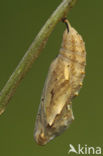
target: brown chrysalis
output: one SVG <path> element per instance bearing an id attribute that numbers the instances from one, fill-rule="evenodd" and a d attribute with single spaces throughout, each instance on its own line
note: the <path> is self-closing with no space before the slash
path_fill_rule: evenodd
<path id="1" fill-rule="evenodd" d="M 40 104 L 39 109 L 37 116 L 35 127 L 34 137 L 37 143 L 41 145 L 45 144 L 55 137 L 59 135 L 69 126 L 71 122 L 74 118 L 73 115 L 71 102 L 72 98 L 76 96 L 81 88 L 83 79 L 85 74 L 86 56 L 85 44 L 82 38 L 75 29 L 71 27 L 71 26 L 67 20 L 63 21 L 66 23 L 69 29 L 64 31 L 62 45 L 59 53 L 55 60 L 51 63 L 48 74 L 43 91 Z"/>

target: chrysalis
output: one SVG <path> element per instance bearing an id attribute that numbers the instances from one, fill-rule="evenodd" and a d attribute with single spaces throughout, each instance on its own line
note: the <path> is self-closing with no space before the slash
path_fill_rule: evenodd
<path id="1" fill-rule="evenodd" d="M 67 29 L 64 31 L 62 44 L 61 47 L 59 54 L 53 62 L 51 63 L 48 74 L 43 91 L 40 104 L 39 109 L 37 116 L 35 127 L 34 137 L 37 143 L 41 145 L 45 144 L 55 137 L 59 135 L 69 126 L 71 122 L 74 118 L 73 115 L 71 102 L 72 98 L 79 94 L 78 93 L 82 85 L 82 83 L 85 73 L 86 58 L 86 54 L 85 45 L 82 38 L 75 29 L 71 27 L 71 26 L 67 20 L 65 20 L 65 22 L 69 29 L 69 33 Z"/>

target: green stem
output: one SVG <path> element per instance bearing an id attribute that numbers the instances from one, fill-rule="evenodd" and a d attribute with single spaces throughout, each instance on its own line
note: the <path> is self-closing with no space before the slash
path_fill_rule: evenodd
<path id="1" fill-rule="evenodd" d="M 15 70 L 12 74 L 11 76 L 5 85 L 0 94 L 0 113 L 1 115 L 4 111 L 9 101 L 15 92 L 16 89 L 18 85 L 25 75 L 30 68 L 33 63 L 37 58 L 41 52 L 44 47 L 49 36 L 52 31 L 57 23 L 64 17 L 68 14 L 67 13 L 70 9 L 75 3 L 78 0 L 65 0 L 61 2 L 61 3 L 53 13 L 44 25 L 34 40 L 29 48 L 20 62 Z"/>

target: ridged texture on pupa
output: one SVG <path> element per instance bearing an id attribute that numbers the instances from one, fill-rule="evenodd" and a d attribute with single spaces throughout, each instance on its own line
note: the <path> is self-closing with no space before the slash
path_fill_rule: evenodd
<path id="1" fill-rule="evenodd" d="M 85 45 L 82 38 L 77 32 L 74 28 L 72 28 L 69 23 L 69 32 L 67 32 L 67 28 L 65 31 L 63 35 L 63 39 L 61 48 L 59 54 L 55 60 L 51 63 L 48 74 L 43 91 L 40 104 L 38 113 L 35 126 L 35 130 L 34 137 L 37 143 L 41 145 L 44 145 L 56 136 L 59 135 L 67 128 L 74 117 L 73 116 L 71 102 L 72 98 L 78 95 L 79 89 L 81 88 L 83 79 L 84 77 L 86 60 L 86 56 Z"/>

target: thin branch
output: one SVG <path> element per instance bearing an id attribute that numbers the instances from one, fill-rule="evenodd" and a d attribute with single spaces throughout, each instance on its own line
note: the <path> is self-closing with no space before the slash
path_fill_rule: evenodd
<path id="1" fill-rule="evenodd" d="M 5 85 L 0 94 L 0 114 L 2 114 L 4 112 L 7 105 L 9 101 L 15 92 L 16 89 L 18 85 L 21 81 L 32 65 L 33 63 L 37 58 L 41 52 L 44 47 L 49 36 L 52 31 L 57 23 L 64 17 L 66 16 L 68 11 L 70 10 L 77 0 L 65 0 L 61 2 L 61 3 L 53 13 L 44 25 L 34 40 L 29 48 L 20 62 L 15 70 L 12 74 L 11 76 Z"/>

